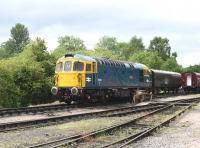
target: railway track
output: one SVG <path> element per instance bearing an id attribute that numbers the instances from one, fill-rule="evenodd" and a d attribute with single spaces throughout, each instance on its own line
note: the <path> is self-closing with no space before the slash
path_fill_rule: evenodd
<path id="1" fill-rule="evenodd" d="M 74 120 L 79 120 L 89 118 L 101 117 L 110 116 L 120 116 L 129 114 L 136 113 L 149 110 L 154 110 L 167 104 L 171 102 L 169 102 L 154 102 L 154 103 L 142 106 L 133 106 L 125 107 L 114 109 L 109 109 L 101 111 L 92 112 L 86 113 L 81 113 L 72 115 L 58 116 L 51 117 L 39 119 L 31 120 L 20 121 L 14 122 L 1 123 L 0 126 L 0 132 L 4 132 L 9 131 L 21 129 L 36 127 L 40 127 L 44 126 L 51 125 L 59 124 L 67 122 Z M 195 100 L 199 98 L 192 98 L 194 99 L 184 100 L 177 100 L 180 102 L 184 103 L 184 101 L 188 101 L 187 102 Z M 172 101 L 172 102 L 176 102 L 177 101 Z M 65 105 L 66 104 L 62 105 L 65 106 Z M 59 106 L 58 104 L 57 107 Z"/>
<path id="2" fill-rule="evenodd" d="M 58 116 L 40 119 L 23 121 L 14 122 L 4 123 L 0 124 L 0 132 L 3 132 L 15 130 L 28 128 L 45 126 L 50 125 L 65 123 L 69 121 L 76 120 L 86 119 L 90 118 L 103 117 L 115 114 L 117 113 L 122 114 L 128 112 L 136 113 L 149 110 L 154 110 L 162 107 L 164 105 L 156 104 L 149 104 L 147 105 L 139 106 L 135 106 L 123 107 L 115 109 L 109 109 L 101 111 L 98 111 L 86 113 L 81 113 L 72 115 Z"/>
<path id="3" fill-rule="evenodd" d="M 83 134 L 74 135 L 54 141 L 51 141 L 46 143 L 35 145 L 30 146 L 30 148 L 47 147 L 51 147 L 74 146 L 76 147 L 81 146 L 87 146 L 88 138 L 89 140 L 89 145 L 92 147 L 105 147 L 103 148 L 110 147 L 123 147 L 150 134 L 158 128 L 167 124 L 172 120 L 176 119 L 175 118 L 200 101 L 199 97 L 193 99 L 186 100 L 180 101 L 174 101 L 171 103 L 166 103 L 161 107 L 133 119 L 131 119 L 119 124 L 116 124 L 112 126 L 96 130 L 83 135 Z M 166 113 L 163 115 L 169 114 L 166 119 L 163 120 L 155 123 L 156 124 L 140 124 L 140 122 L 145 120 L 147 118 L 155 116 L 162 113 Z M 106 142 L 102 143 L 102 141 L 97 139 L 103 135 L 109 137 L 111 138 L 109 139 L 115 139 L 114 136 L 118 137 L 116 141 Z M 128 128 L 130 128 L 132 132 L 129 131 L 131 134 L 123 138 L 119 138 L 120 136 L 115 136 L 118 134 L 124 131 Z M 126 114 L 124 110 L 123 115 L 122 113 L 118 113 L 119 116 L 121 116 L 131 113 L 127 111 L 127 114 Z M 117 113 L 115 113 L 114 116 L 117 116 Z M 175 113 L 172 111 L 176 111 Z"/>
<path id="4" fill-rule="evenodd" d="M 80 107 L 78 108 L 87 107 L 91 107 L 94 105 L 90 104 L 85 105 L 79 104 L 70 105 L 64 104 L 57 104 L 55 105 L 50 105 L 36 106 L 30 107 L 12 108 L 0 109 L 0 118 L 3 117 L 7 117 L 23 115 L 31 115 L 42 114 L 55 112 L 60 111 L 70 110 L 71 108 L 75 108 Z M 169 95 L 157 95 L 153 97 L 153 99 L 156 103 L 156 99 L 169 97 L 173 96 L 177 96 L 178 95 L 171 94 Z M 108 103 L 108 105 L 118 104 L 120 102 L 111 102 L 113 103 Z M 97 103 L 96 106 L 99 106 L 103 104 Z"/>
<path id="5" fill-rule="evenodd" d="M 0 109 L 0 117 L 7 117 L 20 115 L 25 114 L 37 114 L 46 113 L 54 111 L 68 110 L 68 109 L 76 106 L 70 106 L 66 104 L 57 104 L 55 105 L 49 105 L 39 106 L 29 107 L 13 108 Z"/>
<path id="6" fill-rule="evenodd" d="M 12 108 L 10 108 L 0 109 L 0 118 L 3 117 L 9 117 L 23 115 L 31 115 L 42 114 L 56 112 L 69 110 L 73 108 L 79 108 L 94 107 L 95 104 L 95 107 L 104 106 L 105 106 L 104 104 L 100 103 L 96 103 L 94 104 L 71 104 L 73 105 L 63 104 L 47 105 L 38 106 L 28 107 Z M 110 105 L 119 104 L 119 102 L 108 102 L 106 105 L 106 106 Z M 122 103 L 124 103 L 123 101 Z"/>

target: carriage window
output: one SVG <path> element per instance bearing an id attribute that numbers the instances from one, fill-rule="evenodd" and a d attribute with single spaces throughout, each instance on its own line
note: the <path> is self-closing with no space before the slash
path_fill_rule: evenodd
<path id="1" fill-rule="evenodd" d="M 60 63 L 58 63 L 57 62 L 55 71 L 60 72 L 58 71 L 62 71 L 63 65 L 61 61 Z"/>
<path id="2" fill-rule="evenodd" d="M 71 71 L 72 62 L 67 61 L 66 63 L 65 61 L 64 70 L 65 71 Z"/>
<path id="3" fill-rule="evenodd" d="M 83 71 L 84 69 L 84 63 L 80 62 L 74 62 L 73 70 L 76 71 Z"/>
<path id="4" fill-rule="evenodd" d="M 86 64 L 86 71 L 91 71 L 91 64 Z"/>

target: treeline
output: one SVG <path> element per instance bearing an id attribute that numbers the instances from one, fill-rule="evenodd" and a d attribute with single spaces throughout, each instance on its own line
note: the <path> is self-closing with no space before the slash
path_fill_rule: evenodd
<path id="1" fill-rule="evenodd" d="M 156 37 L 151 40 L 148 48 L 145 47 L 142 38 L 138 38 L 137 36 L 133 36 L 128 42 L 120 42 L 114 37 L 107 36 L 103 36 L 96 45 L 94 49 L 92 50 L 87 50 L 84 44 L 83 40 L 79 39 L 81 38 L 76 38 L 72 36 L 66 36 L 58 38 L 59 46 L 53 51 L 52 55 L 57 58 L 60 57 L 66 53 L 82 53 L 86 55 L 94 56 L 103 57 L 111 59 L 123 60 L 127 61 L 143 63 L 144 64 L 151 68 L 158 69 L 166 70 L 175 71 L 179 72 L 182 71 L 182 66 L 178 64 L 176 60 L 177 54 L 176 52 L 171 53 L 171 47 L 167 38 L 157 37 Z"/>
<path id="2" fill-rule="evenodd" d="M 117 38 L 108 36 L 103 36 L 92 50 L 88 50 L 84 44 L 83 40 L 77 37 L 71 36 L 67 36 L 59 37 L 58 40 L 59 45 L 52 53 L 48 53 L 44 39 L 38 38 L 34 40 L 30 40 L 28 28 L 22 24 L 16 24 L 10 31 L 10 38 L 0 45 L 0 107 L 13 107 L 26 106 L 32 104 L 46 103 L 54 100 L 50 92 L 50 89 L 53 84 L 53 79 L 55 64 L 56 60 L 67 53 L 77 53 L 91 56 L 102 57 L 112 59 L 136 62 L 143 63 L 151 68 L 181 72 L 182 71 L 195 71 L 200 72 L 200 66 L 198 65 L 192 66 L 184 69 L 181 65 L 178 64 L 176 60 L 177 56 L 177 52 L 171 53 L 171 47 L 167 38 L 155 37 L 151 40 L 148 47 L 145 47 L 141 37 L 134 36 L 127 42 L 119 42 Z"/>

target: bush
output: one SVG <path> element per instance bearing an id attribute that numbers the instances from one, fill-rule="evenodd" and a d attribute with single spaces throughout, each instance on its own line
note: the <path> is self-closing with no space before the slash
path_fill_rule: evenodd
<path id="1" fill-rule="evenodd" d="M 1 102 L 0 100 L 0 105 L 4 107 L 11 107 L 26 106 L 30 104 L 46 103 L 51 101 L 50 89 L 53 84 L 52 79 L 54 72 L 54 59 L 46 51 L 45 44 L 41 44 L 41 40 L 37 40 L 32 42 L 26 46 L 23 52 L 13 57 L 6 59 L 0 61 L 0 70 L 1 68 L 0 75 L 1 79 L 0 80 L 0 92 L 1 92 L 0 96 Z"/>

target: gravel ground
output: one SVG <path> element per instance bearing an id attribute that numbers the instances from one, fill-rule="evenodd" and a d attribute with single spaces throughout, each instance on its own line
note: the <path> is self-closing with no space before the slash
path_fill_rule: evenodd
<path id="1" fill-rule="evenodd" d="M 182 99 L 190 99 L 200 97 L 200 94 L 194 94 L 190 95 L 186 95 L 173 97 L 169 97 L 161 99 L 158 99 L 158 101 L 170 101 Z"/>
<path id="2" fill-rule="evenodd" d="M 151 136 L 145 138 L 127 147 L 142 148 L 200 148 L 200 104 L 193 109 L 175 121 L 171 123 L 169 127 L 167 127 L 163 128 L 156 133 Z"/>
<path id="3" fill-rule="evenodd" d="M 94 130 L 97 129 L 103 128 L 107 126 L 108 127 L 114 124 L 123 122 L 132 118 L 143 115 L 145 113 L 140 113 L 142 114 L 136 114 L 128 116 L 115 118 L 116 117 L 104 118 L 98 118 L 82 120 L 78 121 L 74 121 L 63 124 L 38 128 L 27 129 L 25 130 L 15 131 L 4 133 L 0 133 L 0 148 L 5 148 L 3 147 L 10 148 L 14 148 L 12 147 L 18 148 L 22 148 L 39 143 L 42 143 L 47 141 L 59 139 L 67 136 L 76 134 L 80 133 L 84 134 Z"/>
<path id="4" fill-rule="evenodd" d="M 67 136 L 72 135 L 79 133 L 85 134 L 86 133 L 95 129 L 98 129 L 110 126 L 114 124 L 123 122 L 131 118 L 135 118 L 133 117 L 139 115 L 133 115 L 131 116 L 122 117 L 114 118 L 100 118 L 92 119 L 77 121 L 70 122 L 63 124 L 45 127 L 29 129 L 19 131 L 15 131 L 4 133 L 0 133 L 0 148 L 4 148 L 4 147 L 8 148 L 12 148 L 14 147 L 18 148 L 22 148 L 39 143 L 42 143 L 47 141 L 59 139 Z"/>

